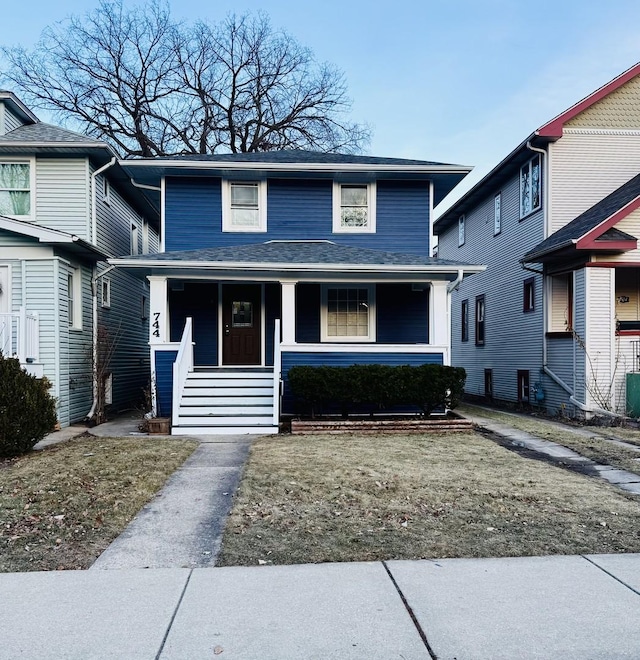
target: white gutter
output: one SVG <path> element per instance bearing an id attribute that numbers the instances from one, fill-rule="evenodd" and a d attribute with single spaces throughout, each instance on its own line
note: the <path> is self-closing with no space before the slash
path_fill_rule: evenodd
<path id="1" fill-rule="evenodd" d="M 98 327 L 97 278 L 110 270 L 114 267 L 110 266 L 100 275 L 97 274 L 97 264 L 93 268 L 94 274 L 91 281 L 92 289 L 92 360 L 93 402 L 90 410 L 86 417 L 87 420 L 92 419 L 95 414 L 97 403 L 98 384 L 97 381 L 97 349 Z M 97 236 L 96 177 L 117 163 L 117 157 L 114 156 L 108 163 L 91 173 L 91 240 L 93 245 L 97 246 Z"/>
<path id="2" fill-rule="evenodd" d="M 422 165 L 416 164 L 398 165 L 373 163 L 307 163 L 285 162 L 281 163 L 246 161 L 220 161 L 148 159 L 125 160 L 120 161 L 121 167 L 153 167 L 187 169 L 197 168 L 203 170 L 254 170 L 279 172 L 284 171 L 349 172 L 402 172 L 436 174 L 448 174 L 469 173 L 472 168 L 467 166 L 460 166 L 445 164 Z"/>
<path id="3" fill-rule="evenodd" d="M 155 186 L 144 184 L 139 183 L 134 180 L 133 177 L 130 177 L 130 181 L 133 186 L 137 188 L 154 191 L 161 192 L 162 188 L 158 186 Z"/>
<path id="4" fill-rule="evenodd" d="M 465 265 L 463 269 L 453 266 L 421 264 L 411 265 L 355 264 L 302 263 L 298 264 L 290 262 L 283 263 L 279 262 L 222 262 L 159 260 L 142 260 L 110 259 L 109 263 L 121 267 L 156 268 L 195 269 L 217 270 L 274 271 L 318 272 L 389 273 L 434 273 L 439 274 L 463 271 L 470 274 L 483 272 L 487 266 Z"/>

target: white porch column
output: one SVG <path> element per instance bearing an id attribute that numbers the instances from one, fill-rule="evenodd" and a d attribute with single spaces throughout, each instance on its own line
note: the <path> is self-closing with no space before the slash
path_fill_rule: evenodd
<path id="1" fill-rule="evenodd" d="M 447 288 L 449 282 L 443 281 L 435 281 L 431 283 L 430 308 L 430 331 L 429 336 L 431 344 L 448 347 L 444 356 L 443 355 L 445 365 L 450 363 L 450 320 L 449 307 L 450 297 Z"/>
<path id="2" fill-rule="evenodd" d="M 284 344 L 295 344 L 295 316 L 296 308 L 295 303 L 296 285 L 296 281 L 281 281 L 281 304 L 282 340 Z"/>
<path id="3" fill-rule="evenodd" d="M 157 344 L 167 343 L 169 335 L 168 331 L 169 323 L 168 296 L 167 278 L 162 276 L 147 276 L 150 283 L 150 314 L 149 341 L 150 345 Z"/>

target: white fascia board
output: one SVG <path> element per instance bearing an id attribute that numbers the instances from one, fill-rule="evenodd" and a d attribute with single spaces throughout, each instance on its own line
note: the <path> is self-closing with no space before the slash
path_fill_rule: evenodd
<path id="1" fill-rule="evenodd" d="M 61 231 L 43 227 L 38 225 L 1 216 L 0 217 L 0 228 L 5 230 L 39 239 L 42 242 L 70 243 L 79 238 Z"/>
<path id="2" fill-rule="evenodd" d="M 122 160 L 118 162 L 122 167 L 145 166 L 185 169 L 224 170 L 254 170 L 278 172 L 287 171 L 332 172 L 369 172 L 374 171 L 435 174 L 460 173 L 469 173 L 472 168 L 467 166 L 447 165 L 442 166 L 438 165 L 409 165 L 338 163 L 279 163 L 257 162 L 209 161 L 183 161 L 142 159 L 140 160 Z"/>
<path id="3" fill-rule="evenodd" d="M 466 274 L 473 274 L 485 271 L 486 266 L 472 265 L 406 265 L 360 264 L 290 263 L 221 262 L 146 260 L 109 259 L 110 264 L 121 267 L 189 269 L 205 269 L 211 271 L 223 270 L 261 271 L 288 272 L 292 271 L 321 273 L 332 272 L 367 273 L 377 273 L 456 274 L 461 270 Z"/>

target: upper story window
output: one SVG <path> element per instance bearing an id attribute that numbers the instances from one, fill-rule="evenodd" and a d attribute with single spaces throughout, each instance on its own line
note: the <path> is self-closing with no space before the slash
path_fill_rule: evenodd
<path id="1" fill-rule="evenodd" d="M 465 244 L 465 215 L 460 215 L 458 222 L 458 248 Z"/>
<path id="2" fill-rule="evenodd" d="M 494 199 L 494 235 L 498 235 L 501 231 L 501 222 L 502 218 L 501 207 L 501 193 L 497 193 Z"/>
<path id="3" fill-rule="evenodd" d="M 0 163 L 0 214 L 8 216 L 31 216 L 31 188 L 30 163 Z"/>
<path id="4" fill-rule="evenodd" d="M 375 183 L 363 184 L 348 184 L 334 183 L 333 196 L 333 233 L 374 233 L 376 221 L 376 188 Z"/>
<path id="5" fill-rule="evenodd" d="M 138 226 L 134 223 L 131 224 L 130 239 L 130 254 L 135 255 L 139 254 Z"/>
<path id="6" fill-rule="evenodd" d="M 372 285 L 358 286 L 342 286 L 324 285 L 322 289 L 321 328 L 321 341 L 329 342 L 375 341 L 375 290 Z"/>
<path id="7" fill-rule="evenodd" d="M 222 230 L 228 232 L 267 232 L 267 216 L 266 212 L 267 194 L 266 181 L 254 182 L 243 182 L 223 181 L 223 195 Z"/>
<path id="8" fill-rule="evenodd" d="M 520 174 L 520 218 L 523 218 L 541 207 L 541 178 L 540 155 L 535 156 L 521 167 Z"/>

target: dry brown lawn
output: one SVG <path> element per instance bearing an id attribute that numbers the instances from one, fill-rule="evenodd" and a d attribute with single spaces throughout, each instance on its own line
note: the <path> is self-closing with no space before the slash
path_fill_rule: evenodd
<path id="1" fill-rule="evenodd" d="M 411 436 L 276 436 L 255 442 L 225 533 L 219 565 L 284 564 L 314 562 L 459 557 L 509 556 L 640 551 L 640 498 L 631 497 L 594 478 L 580 475 L 540 461 L 525 458 L 475 433 Z"/>
<path id="2" fill-rule="evenodd" d="M 0 462 L 0 572 L 88 568 L 113 539 L 123 530 L 144 504 L 148 502 L 162 486 L 168 477 L 190 455 L 197 445 L 195 441 L 151 438 L 104 438 L 82 437 L 16 459 Z"/>
<path id="3" fill-rule="evenodd" d="M 640 444 L 640 432 L 636 429 L 613 427 L 609 428 L 582 426 L 578 427 L 580 431 L 590 431 L 589 437 L 585 437 L 568 425 L 559 426 L 551 423 L 544 419 L 526 415 L 518 415 L 464 404 L 459 410 L 463 415 L 466 408 L 475 415 L 501 422 L 546 440 L 552 441 L 574 450 L 583 456 L 599 463 L 606 464 L 640 475 L 640 460 L 640 453 L 631 449 L 620 446 L 608 440 L 610 438 L 622 440 L 631 444 Z"/>

